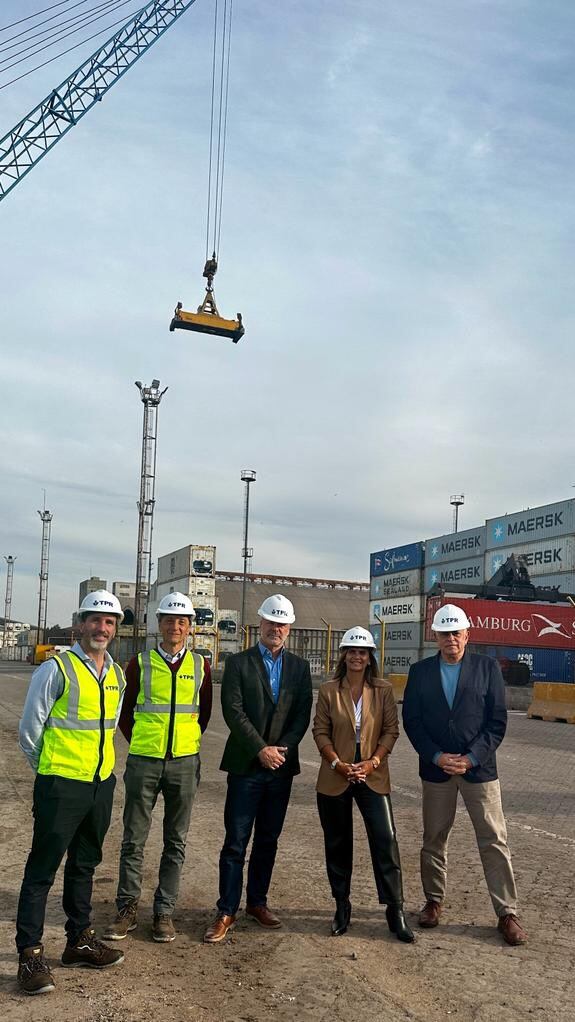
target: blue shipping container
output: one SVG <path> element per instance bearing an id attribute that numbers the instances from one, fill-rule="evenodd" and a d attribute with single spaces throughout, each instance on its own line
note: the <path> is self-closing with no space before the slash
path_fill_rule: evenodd
<path id="1" fill-rule="evenodd" d="M 370 577 L 401 571 L 409 571 L 423 567 L 423 542 L 418 542 L 394 548 L 389 548 L 370 555 Z"/>
<path id="2" fill-rule="evenodd" d="M 515 661 L 527 664 L 530 670 L 531 681 L 571 683 L 575 683 L 575 651 L 544 648 L 474 645 L 470 643 L 469 647 L 470 651 L 487 655 L 499 660 Z"/>

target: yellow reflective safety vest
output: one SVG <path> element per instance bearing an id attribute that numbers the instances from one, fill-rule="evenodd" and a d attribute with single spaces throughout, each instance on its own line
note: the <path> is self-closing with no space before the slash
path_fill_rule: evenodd
<path id="1" fill-rule="evenodd" d="M 38 768 L 38 774 L 52 774 L 75 780 L 90 782 L 96 779 L 105 780 L 112 772 L 115 761 L 113 742 L 118 708 L 126 684 L 122 668 L 116 663 L 111 664 L 105 676 L 98 681 L 79 656 L 71 652 L 64 652 L 54 657 L 64 677 L 64 691 L 52 707 L 51 715 L 46 722 Z"/>
<path id="2" fill-rule="evenodd" d="M 186 651 L 179 665 L 175 676 L 164 658 L 154 649 L 139 655 L 140 687 L 134 711 L 134 725 L 129 750 L 130 754 L 162 758 L 169 752 L 176 758 L 199 753 L 201 734 L 198 720 L 199 712 L 199 694 L 204 676 L 204 660 L 201 655 Z M 173 720 L 171 747 L 168 751 L 168 743 L 171 720 Z"/>

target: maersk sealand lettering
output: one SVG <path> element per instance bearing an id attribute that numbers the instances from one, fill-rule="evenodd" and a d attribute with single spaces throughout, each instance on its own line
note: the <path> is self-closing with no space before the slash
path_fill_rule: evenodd
<path id="1" fill-rule="evenodd" d="M 539 530 L 548 529 L 563 525 L 563 512 L 555 512 L 512 523 L 508 523 L 508 536 L 534 532 Z"/>
<path id="2" fill-rule="evenodd" d="M 528 566 L 562 564 L 562 547 L 557 548 L 551 548 L 541 551 L 536 551 L 532 553 L 519 555 L 519 559 Z"/>
<path id="3" fill-rule="evenodd" d="M 460 539 L 447 541 L 441 544 L 441 549 L 442 555 L 463 551 L 461 550 L 475 550 L 481 548 L 481 536 L 474 536 L 472 537 L 464 537 Z"/>
<path id="4" fill-rule="evenodd" d="M 440 580 L 442 582 L 451 582 L 476 580 L 481 581 L 481 570 L 480 566 L 476 565 L 477 566 L 455 569 L 450 569 L 442 570 Z"/>
<path id="5" fill-rule="evenodd" d="M 384 619 L 393 616 L 397 616 L 400 614 L 413 614 L 413 603 L 409 602 L 395 605 L 387 605 L 389 606 L 382 605 L 381 614 Z"/>

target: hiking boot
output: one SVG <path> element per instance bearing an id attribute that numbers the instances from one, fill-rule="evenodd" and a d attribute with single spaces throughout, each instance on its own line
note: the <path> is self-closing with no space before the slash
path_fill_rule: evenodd
<path id="1" fill-rule="evenodd" d="M 175 940 L 176 932 L 171 917 L 165 914 L 155 914 L 153 920 L 152 935 L 155 942 L 169 942 Z"/>
<path id="2" fill-rule="evenodd" d="M 62 965 L 66 967 L 75 967 L 84 966 L 97 969 L 102 969 L 117 965 L 125 961 L 123 952 L 110 948 L 95 937 L 94 929 L 88 928 L 82 933 L 74 944 L 67 944 L 62 956 Z"/>
<path id="3" fill-rule="evenodd" d="M 25 949 L 20 953 L 17 980 L 19 988 L 22 992 L 31 995 L 47 993 L 55 990 L 55 983 L 49 967 L 44 955 L 42 945 Z"/>
<path id="4" fill-rule="evenodd" d="M 103 933 L 103 938 L 115 941 L 125 939 L 128 933 L 137 927 L 137 911 L 138 903 L 133 901 L 119 909 L 115 919 L 105 929 Z"/>

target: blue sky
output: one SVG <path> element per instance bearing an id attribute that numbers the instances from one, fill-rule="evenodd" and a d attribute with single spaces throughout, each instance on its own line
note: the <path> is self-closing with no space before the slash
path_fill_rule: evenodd
<path id="1" fill-rule="evenodd" d="M 76 605 L 78 582 L 93 572 L 111 581 L 134 578 L 142 411 L 134 381 L 156 378 L 169 387 L 160 409 L 154 557 L 190 542 L 216 543 L 220 568 L 241 567 L 242 468 L 255 468 L 250 535 L 256 571 L 366 579 L 369 551 L 447 532 L 451 524 L 450 493 L 466 493 L 461 526 L 573 495 L 572 421 L 574 206 L 573 4 L 559 0 L 355 0 L 270 2 L 235 0 L 222 242 L 216 292 L 222 314 L 242 312 L 247 332 L 240 344 L 167 329 L 176 300 L 193 309 L 202 298 L 213 0 L 199 0 L 0 205 L 3 402 L 0 414 L 0 553 L 17 555 L 12 616 L 36 620 L 43 488 L 53 517 L 48 619 L 64 622 Z M 94 42 L 0 93 L 0 136 L 88 55 Z M 39 8 L 41 0 L 4 0 L 0 26 Z M 5 565 L 1 560 L 0 603 L 3 608 Z"/>

